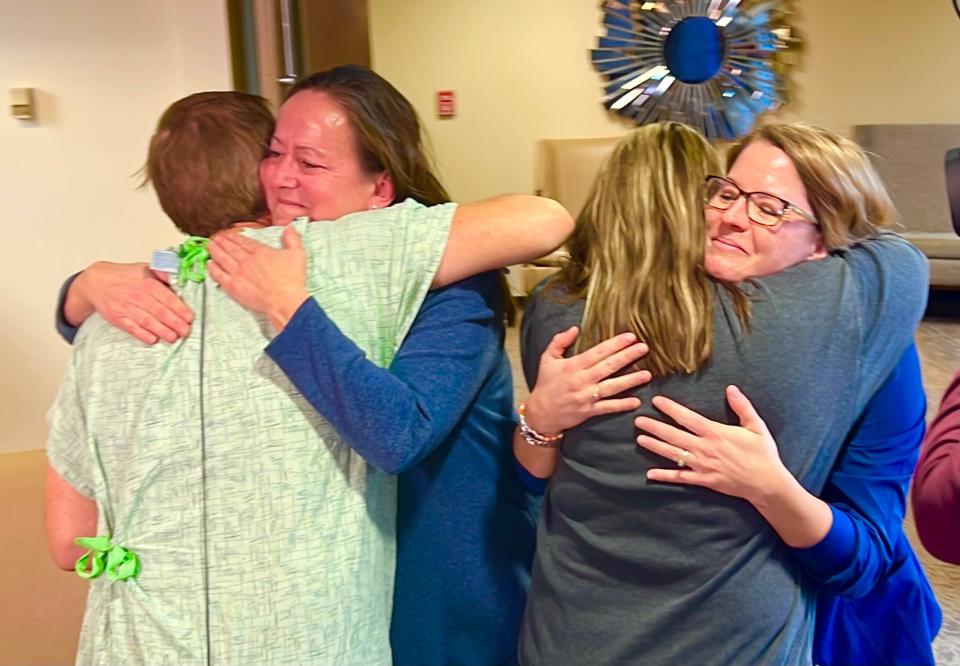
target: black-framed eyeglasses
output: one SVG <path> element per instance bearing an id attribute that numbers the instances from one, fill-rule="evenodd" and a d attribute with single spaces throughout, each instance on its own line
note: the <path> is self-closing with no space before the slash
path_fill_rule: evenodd
<path id="1" fill-rule="evenodd" d="M 794 213 L 805 221 L 815 225 L 819 226 L 817 219 L 811 214 L 781 198 L 764 192 L 746 192 L 733 182 L 723 177 L 712 175 L 706 178 L 705 204 L 713 209 L 726 210 L 733 206 L 739 198 L 745 197 L 747 202 L 746 209 L 748 219 L 757 224 L 768 227 L 776 227 L 783 222 L 787 213 Z"/>

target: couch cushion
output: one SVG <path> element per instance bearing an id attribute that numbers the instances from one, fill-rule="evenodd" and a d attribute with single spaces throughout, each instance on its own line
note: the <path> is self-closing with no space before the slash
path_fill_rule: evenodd
<path id="1" fill-rule="evenodd" d="M 960 259 L 960 238 L 953 232 L 916 232 L 910 231 L 903 234 L 906 238 L 931 259 Z"/>

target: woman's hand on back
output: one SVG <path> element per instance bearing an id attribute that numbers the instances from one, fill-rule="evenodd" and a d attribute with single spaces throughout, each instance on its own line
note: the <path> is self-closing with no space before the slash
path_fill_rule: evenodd
<path id="1" fill-rule="evenodd" d="M 97 262 L 82 272 L 70 288 L 64 307 L 64 315 L 71 324 L 78 325 L 96 310 L 109 324 L 126 332 L 146 344 L 153 344 L 159 340 L 171 343 L 189 334 L 194 315 L 191 309 L 151 272 L 145 263 L 128 264 L 105 262 Z"/>
<path id="2" fill-rule="evenodd" d="M 636 418 L 635 425 L 649 434 L 641 434 L 637 440 L 639 445 L 676 463 L 679 469 L 651 469 L 647 477 L 654 481 L 698 485 L 758 504 L 790 474 L 781 461 L 776 444 L 766 425 L 745 395 L 735 385 L 726 388 L 727 402 L 741 421 L 739 427 L 713 421 L 663 396 L 653 397 L 653 406 L 687 430 L 647 417 Z"/>
<path id="3" fill-rule="evenodd" d="M 306 254 L 299 234 L 293 226 L 287 226 L 283 232 L 283 248 L 274 249 L 234 231 L 221 232 L 213 237 L 209 246 L 212 259 L 208 267 L 210 274 L 235 301 L 247 309 L 266 315 L 277 332 L 283 329 L 296 311 L 309 296 L 306 286 Z"/>
<path id="4" fill-rule="evenodd" d="M 648 479 L 659 482 L 697 485 L 728 495 L 744 499 L 753 505 L 789 547 L 808 548 L 820 543 L 831 529 L 833 516 L 830 506 L 806 490 L 782 463 L 776 444 L 766 425 L 745 395 L 736 386 L 727 386 L 726 393 L 728 403 L 741 422 L 738 427 L 712 421 L 661 395 L 653 399 L 653 405 L 686 429 L 678 428 L 648 417 L 638 417 L 635 422 L 637 427 L 654 436 L 640 435 L 637 440 L 641 446 L 676 463 L 678 468 L 648 470 Z"/>
<path id="5" fill-rule="evenodd" d="M 558 433 L 576 426 L 594 416 L 634 410 L 641 405 L 637 397 L 612 397 L 650 381 L 650 371 L 642 370 L 618 376 L 611 376 L 643 357 L 648 351 L 646 344 L 638 342 L 634 333 L 620 334 L 570 358 L 564 358 L 564 352 L 574 342 L 580 331 L 576 326 L 555 335 L 541 356 L 536 383 L 526 403 L 526 419 L 530 426 L 541 433 L 549 434 Z"/>

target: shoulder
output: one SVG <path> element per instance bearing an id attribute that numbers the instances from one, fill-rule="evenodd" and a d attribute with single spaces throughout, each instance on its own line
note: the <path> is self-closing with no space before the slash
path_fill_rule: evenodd
<path id="1" fill-rule="evenodd" d="M 551 277 L 540 283 L 531 293 L 525 306 L 521 326 L 521 338 L 524 342 L 531 341 L 537 347 L 543 346 L 555 334 L 581 322 L 584 305 L 584 301 L 576 298 L 559 279 Z"/>
<path id="2" fill-rule="evenodd" d="M 481 273 L 472 276 L 438 289 L 431 291 L 428 297 L 442 294 L 446 292 L 460 293 L 463 292 L 480 292 L 486 294 L 495 292 L 499 292 L 501 288 L 500 271 L 495 270 Z"/>
<path id="3" fill-rule="evenodd" d="M 418 224 L 424 224 L 439 221 L 450 221 L 457 208 L 457 204 L 452 202 L 428 206 L 409 198 L 385 208 L 360 211 L 348 214 L 329 224 L 340 226 L 373 225 L 379 226 L 390 221 L 403 221 Z"/>
<path id="4" fill-rule="evenodd" d="M 427 312 L 440 307 L 453 308 L 463 317 L 470 318 L 480 314 L 501 316 L 505 308 L 507 295 L 505 284 L 500 278 L 499 271 L 488 271 L 428 292 L 424 300 L 421 312 Z"/>
<path id="5" fill-rule="evenodd" d="M 928 281 L 927 259 L 917 248 L 899 235 L 889 232 L 880 232 L 849 247 L 836 250 L 825 258 L 801 262 L 776 274 L 753 280 L 764 290 L 768 290 L 775 295 L 803 300 L 831 297 L 838 293 L 854 289 L 856 295 L 869 301 L 878 290 L 882 290 L 883 296 L 902 299 L 925 298 Z"/>

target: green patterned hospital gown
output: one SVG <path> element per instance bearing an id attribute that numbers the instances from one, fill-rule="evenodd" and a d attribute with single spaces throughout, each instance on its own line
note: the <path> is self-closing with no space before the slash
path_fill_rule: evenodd
<path id="1" fill-rule="evenodd" d="M 61 477 L 100 505 L 99 535 L 113 530 L 113 542 L 138 553 L 142 567 L 138 578 L 113 583 L 104 575 L 92 580 L 77 656 L 79 664 L 319 664 L 369 666 L 390 664 L 389 631 L 395 561 L 396 480 L 369 466 L 320 418 L 263 350 L 273 334 L 266 319 L 242 309 L 209 280 L 203 284 L 188 283 L 181 294 L 198 315 L 190 336 L 176 344 L 147 347 L 94 316 L 83 326 L 75 342 L 70 365 L 49 418 L 48 460 Z M 295 222 L 308 250 L 308 288 L 331 318 L 378 365 L 387 367 L 412 323 L 441 259 L 455 205 L 427 208 L 409 201 L 385 210 L 361 213 L 330 223 Z M 257 239 L 278 247 L 280 228 L 247 232 Z"/>

